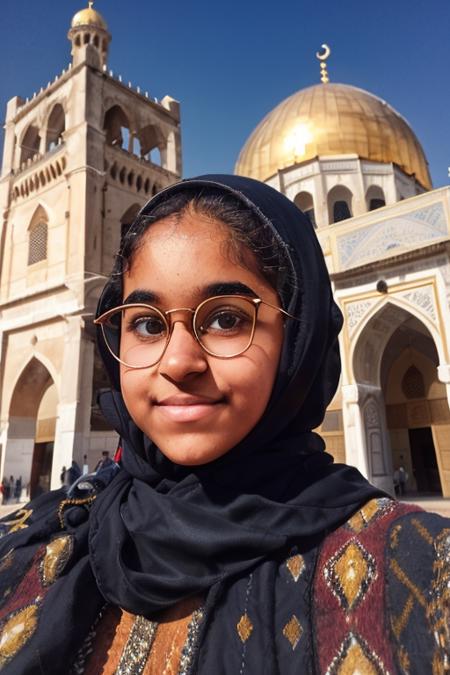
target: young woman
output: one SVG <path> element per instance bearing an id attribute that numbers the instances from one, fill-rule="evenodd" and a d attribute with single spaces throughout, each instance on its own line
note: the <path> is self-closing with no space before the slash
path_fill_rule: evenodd
<path id="1" fill-rule="evenodd" d="M 2 527 L 8 535 L 0 542 L 0 667 L 7 673 L 74 673 L 243 675 L 318 673 L 444 673 L 449 666 L 450 521 L 395 502 L 371 486 L 355 469 L 334 463 L 313 429 L 319 425 L 336 388 L 340 371 L 337 338 L 342 318 L 334 302 L 322 253 L 309 222 L 288 199 L 266 185 L 236 176 L 207 176 L 174 184 L 151 200 L 128 231 L 98 308 L 99 347 L 113 386 L 100 403 L 121 437 L 121 462 L 73 486 L 42 496 Z"/>

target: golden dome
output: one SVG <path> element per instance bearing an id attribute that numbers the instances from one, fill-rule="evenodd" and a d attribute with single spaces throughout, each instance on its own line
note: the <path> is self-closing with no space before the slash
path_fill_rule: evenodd
<path id="1" fill-rule="evenodd" d="M 89 7 L 81 10 L 76 13 L 73 17 L 71 23 L 71 28 L 75 28 L 80 26 L 93 25 L 101 28 L 107 31 L 107 25 L 100 13 L 95 10 L 92 6 L 94 2 L 89 2 Z"/>
<path id="2" fill-rule="evenodd" d="M 414 174 L 418 182 L 426 189 L 431 189 L 431 181 L 425 154 L 416 136 L 404 118 L 383 100 L 366 91 L 349 85 L 330 83 L 314 85 L 295 93 L 283 101 L 264 118 L 252 133 L 241 151 L 235 167 L 235 173 L 265 181 L 281 169 L 310 160 L 318 156 L 356 154 L 361 158 L 383 163 L 395 163 L 408 175 Z"/>

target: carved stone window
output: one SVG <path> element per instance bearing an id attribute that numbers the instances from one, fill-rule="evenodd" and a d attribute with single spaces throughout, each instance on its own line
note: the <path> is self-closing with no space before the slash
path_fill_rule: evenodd
<path id="1" fill-rule="evenodd" d="M 412 364 L 405 373 L 402 380 L 402 389 L 403 393 L 407 399 L 425 398 L 425 385 L 422 373 Z"/>
<path id="2" fill-rule="evenodd" d="M 29 229 L 28 265 L 32 265 L 47 258 L 48 225 L 43 221 L 39 221 Z"/>

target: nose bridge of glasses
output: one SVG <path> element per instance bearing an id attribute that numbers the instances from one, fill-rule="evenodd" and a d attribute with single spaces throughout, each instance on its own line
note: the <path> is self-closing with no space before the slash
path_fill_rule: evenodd
<path id="1" fill-rule="evenodd" d="M 195 310 L 191 308 L 179 307 L 181 308 L 174 308 L 166 311 L 163 313 L 167 316 L 170 316 L 175 313 L 178 312 L 188 312 L 192 314 L 192 316 L 195 312 Z"/>
<path id="2" fill-rule="evenodd" d="M 165 311 L 164 315 L 168 321 L 170 334 L 172 334 L 174 327 L 176 323 L 183 323 L 188 330 L 192 330 L 192 321 L 195 313 L 195 309 L 184 307 L 179 308 L 175 308 Z M 176 318 L 176 313 L 190 313 L 190 320 L 184 319 L 182 317 Z"/>

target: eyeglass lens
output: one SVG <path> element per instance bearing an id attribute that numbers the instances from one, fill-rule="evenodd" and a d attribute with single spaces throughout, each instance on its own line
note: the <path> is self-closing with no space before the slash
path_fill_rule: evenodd
<path id="1" fill-rule="evenodd" d="M 136 368 L 149 366 L 157 363 L 162 356 L 170 336 L 169 321 L 176 321 L 176 312 L 170 313 L 170 320 L 156 308 L 137 305 L 119 309 L 109 317 L 103 325 L 105 339 L 110 349 L 117 358 L 128 366 Z M 193 317 L 193 328 L 196 338 L 208 353 L 221 357 L 229 357 L 237 355 L 245 351 L 252 340 L 257 309 L 250 299 L 232 296 L 222 296 L 208 299 L 199 305 Z"/>

